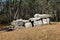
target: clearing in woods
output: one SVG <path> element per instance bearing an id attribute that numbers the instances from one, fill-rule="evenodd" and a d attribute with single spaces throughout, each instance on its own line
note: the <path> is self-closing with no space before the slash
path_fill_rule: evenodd
<path id="1" fill-rule="evenodd" d="M 0 40 L 60 40 L 60 22 L 53 22 L 52 25 L 43 25 L 35 27 L 29 28 L 17 29 L 13 31 L 7 32 L 0 32 Z"/>

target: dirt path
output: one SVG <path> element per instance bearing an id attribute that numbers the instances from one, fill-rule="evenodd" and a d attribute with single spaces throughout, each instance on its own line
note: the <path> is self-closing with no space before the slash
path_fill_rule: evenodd
<path id="1" fill-rule="evenodd" d="M 52 23 L 52 25 L 43 25 L 30 28 L 26 28 L 24 29 L 25 28 L 21 29 L 17 29 L 13 31 L 9 32 L 0 32 L 0 40 L 60 40 L 60 22 L 54 22 L 56 23 Z"/>

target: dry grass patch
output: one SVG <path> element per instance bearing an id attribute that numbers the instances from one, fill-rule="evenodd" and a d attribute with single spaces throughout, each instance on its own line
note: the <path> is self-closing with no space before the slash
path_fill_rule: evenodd
<path id="1" fill-rule="evenodd" d="M 13 31 L 9 32 L 0 32 L 0 40 L 60 40 L 60 22 L 53 22 L 52 25 L 43 25 L 35 27 L 29 28 L 17 29 Z"/>

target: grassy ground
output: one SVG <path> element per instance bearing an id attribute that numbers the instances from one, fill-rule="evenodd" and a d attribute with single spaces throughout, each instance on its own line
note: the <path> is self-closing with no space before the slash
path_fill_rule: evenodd
<path id="1" fill-rule="evenodd" d="M 52 25 L 43 25 L 30 28 L 17 29 L 13 31 L 9 32 L 0 32 L 0 40 L 60 40 L 60 22 L 56 22 L 52 23 Z"/>

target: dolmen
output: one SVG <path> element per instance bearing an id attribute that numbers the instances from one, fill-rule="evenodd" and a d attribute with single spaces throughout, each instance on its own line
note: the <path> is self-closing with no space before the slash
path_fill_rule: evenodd
<path id="1" fill-rule="evenodd" d="M 53 16 L 50 14 L 35 14 L 34 17 L 36 18 L 40 18 L 44 25 L 45 24 L 50 24 L 50 18 Z"/>
<path id="2" fill-rule="evenodd" d="M 42 25 L 42 22 L 40 18 L 32 18 L 28 19 L 30 20 L 34 28 L 34 26 Z"/>
<path id="3" fill-rule="evenodd" d="M 22 26 L 23 24 L 22 19 L 17 19 L 19 20 L 13 20 L 11 23 L 12 26 L 14 26 L 14 28 L 17 28 Z"/>
<path id="4" fill-rule="evenodd" d="M 15 26 L 15 28 L 22 27 L 26 28 L 30 27 L 34 27 L 40 25 L 50 24 L 50 20 L 51 16 L 50 14 L 35 14 L 33 18 L 30 18 L 27 20 L 20 19 L 14 20 L 11 22 L 11 25 Z"/>
<path id="5" fill-rule="evenodd" d="M 29 20 L 22 20 L 24 24 L 23 24 L 25 28 L 32 27 L 31 21 L 30 23 Z"/>
<path id="6" fill-rule="evenodd" d="M 32 27 L 31 21 L 30 23 L 29 20 L 25 20 L 19 19 L 20 20 L 16 20 L 11 23 L 11 25 L 15 26 L 15 28 L 22 27 L 29 28 L 27 27 Z"/>

